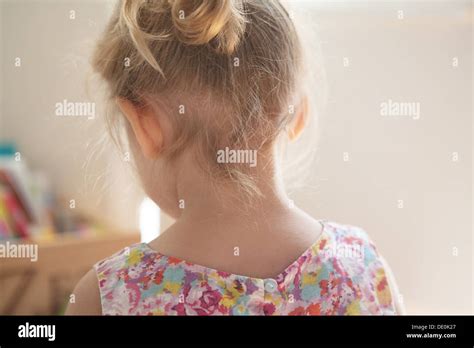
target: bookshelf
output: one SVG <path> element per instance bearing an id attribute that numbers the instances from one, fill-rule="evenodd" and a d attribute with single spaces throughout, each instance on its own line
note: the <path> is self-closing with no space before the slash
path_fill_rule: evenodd
<path id="1" fill-rule="evenodd" d="M 59 189 L 43 172 L 30 168 L 24 154 L 20 153 L 15 144 L 10 142 L 0 142 L 0 315 L 44 315 L 63 314 L 74 287 L 83 275 L 92 268 L 93 264 L 127 246 L 140 241 L 140 231 L 116 231 L 105 223 L 103 217 L 93 217 L 76 208 L 74 200 L 63 198 Z"/>
<path id="2" fill-rule="evenodd" d="M 63 314 L 66 307 L 69 296 L 78 280 L 98 261 L 129 245 L 139 242 L 140 236 L 139 231 L 129 231 L 118 233 L 109 233 L 98 236 L 86 236 L 80 237 L 73 233 L 65 233 L 50 240 L 38 242 L 38 260 L 34 262 L 25 258 L 0 258 L 0 315 L 40 315 Z M 22 243 L 35 243 L 31 241 L 18 241 Z"/>

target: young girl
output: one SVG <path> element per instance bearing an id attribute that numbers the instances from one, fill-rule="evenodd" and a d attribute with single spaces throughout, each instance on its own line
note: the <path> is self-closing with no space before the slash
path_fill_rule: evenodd
<path id="1" fill-rule="evenodd" d="M 120 3 L 97 47 L 93 65 L 107 83 L 111 98 L 122 112 L 112 125 L 123 124 L 145 192 L 176 222 L 153 242 L 135 244 L 101 261 L 80 281 L 75 290 L 75 303 L 69 305 L 68 314 L 141 315 L 308 315 L 393 314 L 401 312 L 395 285 L 388 268 L 364 231 L 358 228 L 314 219 L 292 204 L 285 193 L 279 172 L 277 144 L 284 138 L 295 139 L 302 132 L 308 117 L 308 99 L 302 86 L 305 75 L 300 41 L 289 15 L 278 1 L 256 0 L 125 0 Z"/>

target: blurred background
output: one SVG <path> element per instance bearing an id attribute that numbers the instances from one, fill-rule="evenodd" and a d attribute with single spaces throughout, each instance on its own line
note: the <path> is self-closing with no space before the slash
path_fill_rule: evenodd
<path id="1" fill-rule="evenodd" d="M 307 129 L 304 139 L 319 138 L 304 182 L 288 187 L 294 202 L 315 217 L 359 226 L 365 228 L 392 267 L 409 314 L 473 314 L 472 133 L 473 2 L 460 1 L 291 1 L 289 6 L 299 27 L 317 36 L 306 48 L 315 51 L 314 70 L 324 70 L 326 78 L 317 82 L 313 89 L 318 103 L 317 129 Z M 21 242 L 39 245 L 38 262 L 17 258 L 0 257 L 0 314 L 54 314 L 62 312 L 75 283 L 95 262 L 134 242 L 150 240 L 173 222 L 145 197 L 131 171 L 128 154 L 120 152 L 109 143 L 103 119 L 103 104 L 95 88 L 89 65 L 90 53 L 112 10 L 115 1 L 95 0 L 1 0 L 0 5 L 0 239 L 0 243 Z M 70 116 L 67 111 L 70 102 L 84 105 L 83 115 Z M 298 153 L 305 144 L 303 138 L 288 151 Z"/>

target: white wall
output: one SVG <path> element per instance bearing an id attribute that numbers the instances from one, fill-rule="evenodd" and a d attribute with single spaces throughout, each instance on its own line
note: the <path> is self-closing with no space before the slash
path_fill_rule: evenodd
<path id="1" fill-rule="evenodd" d="M 16 142 L 24 158 L 32 168 L 46 172 L 65 202 L 75 199 L 76 209 L 84 214 L 93 216 L 119 230 L 136 229 L 138 217 L 136 207 L 140 198 L 139 190 L 133 185 L 133 180 L 124 169 L 127 165 L 108 147 L 104 147 L 101 141 L 105 136 L 101 103 L 97 104 L 97 117 L 92 120 L 82 117 L 59 117 L 55 115 L 55 105 L 65 99 L 72 102 L 96 102 L 90 78 L 89 58 L 95 39 L 103 29 L 110 12 L 110 2 L 100 1 L 58 1 L 40 1 L 8 0 L 2 2 L 2 70 L 6 87 L 3 94 L 1 135 Z M 22 63 L 20 68 L 14 66 L 14 58 L 20 56 Z M 73 20 L 70 11 L 75 11 Z"/>
<path id="2" fill-rule="evenodd" d="M 3 136 L 2 131 L 3 133 L 3 128 L 2 123 L 3 119 L 2 115 L 4 114 L 3 109 L 3 86 L 4 82 L 3 69 L 3 53 L 4 49 L 3 36 L 3 27 L 4 23 L 3 18 L 3 7 L 0 3 L 0 19 L 3 19 L 0 23 L 0 138 Z"/>
<path id="3" fill-rule="evenodd" d="M 472 313 L 472 72 L 472 3 L 467 1 L 386 2 L 366 1 L 306 2 L 304 11 L 318 31 L 327 75 L 329 101 L 320 121 L 321 138 L 309 180 L 304 187 L 293 189 L 290 193 L 297 203 L 316 217 L 362 226 L 367 230 L 394 269 L 409 313 Z M 102 217 L 119 228 L 132 227 L 136 224 L 135 211 L 140 195 L 120 161 L 107 149 L 86 160 L 101 147 L 92 145 L 104 134 L 100 116 L 94 120 L 59 118 L 54 115 L 54 104 L 64 99 L 75 101 L 89 100 L 84 88 L 91 45 L 105 23 L 110 7 L 105 1 L 50 1 L 2 1 L 2 63 L 3 83 L 0 135 L 15 140 L 31 165 L 46 172 L 66 198 L 76 198 L 83 212 Z M 421 119 L 388 118 L 380 115 L 380 103 L 389 99 L 406 102 L 420 102 Z M 13 68 L 13 58 L 21 55 L 23 63 L 21 69 Z M 459 67 L 452 68 L 452 57 L 459 57 Z M 69 20 L 70 9 L 76 10 L 76 20 Z M 452 152 L 459 152 L 459 161 L 452 162 Z M 343 67 L 343 57 L 349 58 L 350 66 Z M 404 20 L 397 19 L 399 9 L 403 11 Z M 349 161 L 343 161 L 343 152 L 348 152 Z M 403 200 L 404 208 L 397 208 L 398 200 Z M 458 256 L 453 256 L 453 248 L 457 248 Z"/>
<path id="4" fill-rule="evenodd" d="M 327 7 L 318 5 L 311 15 L 319 30 L 329 89 L 329 102 L 320 122 L 321 138 L 316 162 L 308 185 L 292 193 L 295 200 L 315 216 L 362 226 L 367 230 L 391 265 L 398 280 L 409 313 L 472 313 L 472 91 L 472 4 L 468 2 L 385 2 L 358 2 L 358 6 L 348 7 L 338 4 Z M 380 115 L 380 103 L 389 100 L 421 103 L 421 116 L 418 121 L 400 117 L 384 117 Z M 459 152 L 459 162 L 452 162 L 452 152 Z M 452 58 L 458 56 L 459 66 L 453 69 Z M 343 67 L 343 56 L 351 61 L 348 67 Z M 403 11 L 405 20 L 397 19 L 399 9 Z M 343 161 L 343 152 L 348 152 L 349 161 Z M 398 200 L 403 200 L 403 209 L 398 208 Z M 456 247 L 458 256 L 452 254 Z"/>

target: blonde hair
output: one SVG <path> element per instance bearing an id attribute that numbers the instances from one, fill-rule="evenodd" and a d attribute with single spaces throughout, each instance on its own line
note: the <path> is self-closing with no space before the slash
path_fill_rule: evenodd
<path id="1" fill-rule="evenodd" d="M 121 97 L 138 104 L 155 103 L 167 112 L 173 125 L 173 140 L 171 146 L 164 150 L 164 155 L 171 159 L 189 146 L 196 151 L 196 158 L 213 176 L 229 178 L 248 192 L 258 192 L 250 168 L 243 165 L 216 162 L 216 151 L 223 148 L 260 150 L 272 144 L 293 119 L 294 114 L 292 106 L 298 103 L 301 96 L 300 82 L 302 73 L 301 45 L 295 28 L 288 14 L 279 1 L 255 0 L 123 0 L 119 4 L 97 46 L 93 59 L 93 67 L 108 84 L 111 100 Z M 112 125 L 116 122 L 114 118 L 109 120 Z"/>

